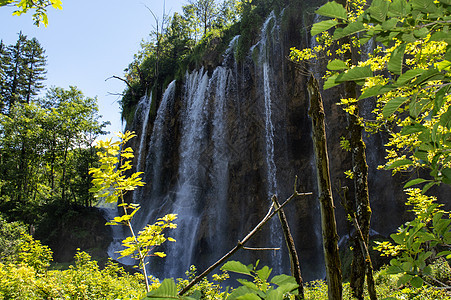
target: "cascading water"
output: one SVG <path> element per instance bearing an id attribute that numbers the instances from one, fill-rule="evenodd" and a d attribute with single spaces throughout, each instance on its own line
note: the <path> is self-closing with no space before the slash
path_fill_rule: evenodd
<path id="1" fill-rule="evenodd" d="M 274 156 L 275 150 L 274 136 L 275 130 L 272 117 L 273 103 L 276 99 L 272 92 L 272 86 L 274 82 L 273 70 L 271 69 L 269 53 L 274 54 L 271 48 L 273 44 L 277 44 L 281 41 L 268 40 L 275 37 L 275 31 L 278 29 L 277 20 L 273 11 L 266 20 L 262 27 L 259 43 L 256 46 L 258 50 L 258 63 L 259 61 L 263 88 L 264 103 L 265 131 L 266 164 L 267 172 L 267 195 L 269 200 L 274 195 L 278 195 L 277 176 L 277 169 Z M 277 247 L 282 247 L 282 241 L 280 227 L 276 218 L 270 222 L 271 229 L 270 236 L 272 246 Z M 282 259 L 281 250 L 273 257 L 273 267 L 278 274 L 282 271 Z M 272 24 L 272 28 L 268 27 Z"/>
<path id="2" fill-rule="evenodd" d="M 209 197 L 215 199 L 215 207 L 213 211 L 214 216 L 212 216 L 215 221 L 209 226 L 210 232 L 210 243 L 216 245 L 221 249 L 224 239 L 225 229 L 223 225 L 226 224 L 227 214 L 226 206 L 228 194 L 228 165 L 229 161 L 226 143 L 227 138 L 226 107 L 226 97 L 228 78 L 231 72 L 227 69 L 223 67 L 219 67 L 215 69 L 210 82 L 216 84 L 216 88 L 213 90 L 214 94 L 213 100 L 210 105 L 213 107 L 212 142 L 213 146 L 212 153 L 212 167 L 209 173 L 210 178 L 213 189 Z"/>
<path id="3" fill-rule="evenodd" d="M 184 103 L 182 114 L 182 119 L 183 125 L 181 135 L 180 158 L 178 176 L 178 185 L 170 211 L 178 215 L 177 223 L 178 227 L 173 236 L 178 242 L 168 247 L 167 253 L 171 260 L 166 260 L 164 273 L 168 276 L 174 276 L 182 274 L 190 265 L 196 241 L 196 235 L 200 220 L 197 207 L 201 204 L 196 200 L 201 199 L 202 187 L 201 182 L 206 171 L 201 164 L 201 154 L 205 142 L 206 110 L 206 95 L 208 84 L 208 74 L 202 69 L 186 76 Z"/>
<path id="4" fill-rule="evenodd" d="M 173 105 L 175 94 L 176 81 L 174 80 L 169 84 L 164 93 L 160 104 L 157 111 L 157 115 L 154 122 L 145 165 L 143 169 L 150 176 L 145 176 L 144 180 L 146 184 L 151 186 L 150 191 L 150 196 L 144 197 L 144 188 L 138 188 L 134 193 L 134 202 L 142 203 L 140 213 L 135 215 L 134 222 L 136 228 L 141 229 L 149 223 L 155 221 L 158 216 L 157 212 L 164 202 L 165 195 L 162 192 L 162 187 L 164 183 L 162 179 L 162 173 L 164 158 L 166 152 L 164 148 L 165 139 L 167 139 L 167 135 L 169 108 Z M 150 204 L 143 199 L 150 199 Z M 140 146 L 141 149 L 141 141 Z"/>
<path id="5" fill-rule="evenodd" d="M 142 159 L 143 155 L 145 155 L 146 151 L 145 146 L 147 131 L 147 129 L 149 122 L 150 109 L 152 100 L 152 92 L 148 97 L 146 92 L 146 95 L 141 98 L 137 106 L 136 112 L 138 110 L 141 114 L 142 126 L 141 130 L 139 147 L 137 153 L 136 172 L 143 172 Z M 136 189 L 133 194 L 133 202 L 137 202 L 140 189 Z"/>

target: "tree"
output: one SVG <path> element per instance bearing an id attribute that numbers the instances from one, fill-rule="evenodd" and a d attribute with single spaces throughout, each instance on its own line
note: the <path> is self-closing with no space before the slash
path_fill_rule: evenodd
<path id="1" fill-rule="evenodd" d="M 7 47 L 0 54 L 0 58 L 2 62 L 1 68 L 3 73 L 1 94 L 3 99 L 3 112 L 9 111 L 16 102 L 23 103 L 29 103 L 35 96 L 39 94 L 40 90 L 44 87 L 42 82 L 45 80 L 45 68 L 46 62 L 45 51 L 40 44 L 35 38 L 29 39 L 20 32 L 19 37 L 16 43 Z"/>
<path id="2" fill-rule="evenodd" d="M 33 15 L 34 24 L 39 27 L 41 23 L 47 26 L 48 24 L 47 7 L 51 6 L 56 9 L 62 9 L 62 0 L 0 0 L 0 6 L 16 6 L 17 10 L 12 13 L 18 16 L 24 13 L 27 13 L 30 9 L 35 11 Z"/>
<path id="3" fill-rule="evenodd" d="M 320 22 L 314 25 L 312 29 L 319 33 L 334 27 L 332 39 L 336 40 L 359 33 L 362 45 L 372 39 L 383 44 L 384 48 L 378 46 L 368 60 L 359 62 L 336 60 L 329 62 L 328 67 L 331 72 L 327 83 L 329 87 L 345 82 L 354 82 L 362 86 L 360 98 L 351 100 L 347 99 L 341 100 L 348 110 L 353 110 L 358 102 L 371 97 L 377 97 L 376 121 L 364 123 L 369 128 L 375 130 L 389 129 L 390 136 L 387 151 L 386 169 L 392 169 L 396 172 L 418 170 L 425 167 L 430 170 L 428 179 L 418 178 L 410 181 L 403 187 L 407 188 L 417 184 L 426 183 L 422 191 L 409 191 L 409 204 L 413 205 L 416 218 L 402 226 L 396 234 L 391 235 L 398 246 L 384 243 L 381 247 L 386 254 L 402 254 L 398 258 L 391 260 L 388 274 L 402 273 L 399 283 L 409 283 L 415 287 L 422 287 L 424 278 L 431 275 L 431 269 L 427 260 L 434 261 L 433 253 L 427 249 L 441 245 L 449 245 L 450 230 L 448 213 L 440 210 L 431 200 L 420 195 L 427 192 L 432 186 L 444 183 L 451 184 L 451 112 L 450 81 L 451 52 L 448 23 L 450 23 L 451 5 L 450 1 L 414 0 L 399 0 L 393 1 L 379 0 L 374 2 L 357 18 L 349 18 L 344 7 L 336 2 L 328 2 L 316 12 L 332 19 Z M 450 258 L 450 251 L 438 252 L 437 257 L 446 255 Z"/>
<path id="4" fill-rule="evenodd" d="M 378 107 L 377 112 L 377 123 L 368 125 L 379 128 L 383 126 L 389 128 L 391 135 L 389 145 L 386 168 L 401 171 L 423 168 L 429 168 L 431 179 L 416 179 L 408 183 L 405 187 L 426 182 L 422 192 L 426 192 L 433 185 L 443 183 L 451 184 L 451 170 L 449 153 L 451 149 L 450 136 L 451 119 L 450 98 L 451 78 L 450 74 L 451 56 L 450 38 L 447 33 L 451 8 L 447 1 L 409 1 L 401 0 L 390 2 L 381 0 L 375 2 L 356 20 L 339 19 L 332 27 L 340 23 L 346 26 L 342 29 L 336 29 L 333 36 L 334 40 L 357 32 L 362 32 L 361 42 L 366 42 L 372 38 L 384 45 L 386 49 L 378 47 L 369 59 L 354 65 L 348 66 L 342 62 L 334 62 L 343 66 L 330 80 L 337 84 L 347 81 L 355 81 L 362 86 L 362 94 L 357 100 L 363 100 L 370 97 L 377 97 Z M 332 11 L 328 7 L 327 12 Z"/>
<path id="5" fill-rule="evenodd" d="M 219 9 L 217 3 L 213 0 L 190 0 L 189 2 L 193 9 L 196 17 L 196 21 L 200 23 L 201 27 L 203 30 L 203 35 L 206 35 L 207 32 L 211 27 L 214 21 L 219 13 Z"/>
<path id="6" fill-rule="evenodd" d="M 13 106 L 9 115 L 2 115 L 0 121 L 0 148 L 1 156 L 0 167 L 1 171 L 0 178 L 5 183 L 0 191 L 1 198 L 0 209 L 13 215 L 17 218 L 33 224 L 38 216 L 38 210 L 50 203 L 58 203 L 67 207 L 69 204 L 88 205 L 92 204 L 92 196 L 88 193 L 90 178 L 87 172 L 97 159 L 92 149 L 95 138 L 100 135 L 105 124 L 99 122 L 97 103 L 95 98 L 86 97 L 76 88 L 72 87 L 68 90 L 53 88 L 48 92 L 46 97 L 38 102 L 25 103 Z"/>
<path id="7" fill-rule="evenodd" d="M 121 140 L 113 143 L 111 139 L 99 142 L 99 151 L 98 153 L 100 165 L 99 167 L 90 168 L 89 172 L 93 177 L 93 187 L 89 190 L 93 192 L 96 198 L 104 198 L 106 203 L 118 203 L 118 207 L 123 208 L 123 215 L 116 217 L 105 225 L 124 225 L 128 227 L 131 235 L 122 241 L 122 245 L 126 248 L 118 252 L 122 257 L 129 256 L 139 261 L 139 267 L 143 273 L 146 285 L 147 292 L 151 291 L 146 268 L 147 263 L 146 258 L 150 256 L 166 257 L 166 254 L 162 252 L 152 252 L 156 246 L 159 246 L 167 240 L 174 242 L 176 240 L 170 237 L 166 238 L 162 232 L 166 229 L 174 229 L 178 227 L 173 221 L 177 218 L 177 214 L 168 214 L 163 217 L 158 219 L 156 223 L 152 225 L 148 224 L 136 234 L 131 222 L 133 217 L 140 207 L 140 205 L 135 203 L 126 203 L 124 197 L 126 193 L 144 185 L 140 176 L 144 172 L 138 172 L 126 177 L 125 173 L 132 168 L 131 163 L 134 156 L 133 151 L 130 147 L 126 147 L 126 143 L 132 138 L 136 136 L 133 132 L 128 132 L 118 134 Z"/>
<path id="8" fill-rule="evenodd" d="M 44 55 L 45 52 L 36 38 L 31 38 L 33 39 L 27 41 L 24 51 L 24 62 L 26 65 L 24 77 L 25 77 L 25 102 L 30 104 L 32 97 L 38 95 L 38 93 L 44 86 L 41 82 L 45 80 L 44 74 L 45 76 L 46 71 L 45 67 L 46 63 L 46 58 Z"/>
<path id="9" fill-rule="evenodd" d="M 363 299 L 363 291 L 366 274 L 367 276 L 371 299 L 375 299 L 376 295 L 372 278 L 372 268 L 370 263 L 368 262 L 370 258 L 366 256 L 364 249 L 369 244 L 369 238 L 371 211 L 369 198 L 368 183 L 368 167 L 366 162 L 365 145 L 362 134 L 364 128 L 363 123 L 363 119 L 360 115 L 358 105 L 354 105 L 351 109 L 345 107 L 347 118 L 347 123 L 348 134 L 342 138 L 344 149 L 351 152 L 352 166 L 352 170 L 344 172 L 354 181 L 354 193 L 353 197 L 344 197 L 344 205 L 356 228 L 352 236 L 353 246 L 353 260 L 351 266 L 351 272 L 350 283 L 354 297 L 358 299 Z M 358 42 L 355 41 L 355 37 L 343 37 L 335 42 L 326 33 L 318 35 L 321 31 L 317 29 L 318 24 L 314 24 L 311 34 L 313 36 L 317 35 L 318 46 L 313 49 L 305 49 L 301 51 L 292 48 L 292 58 L 297 62 L 314 60 L 320 57 L 325 58 L 329 61 L 338 58 L 350 63 L 358 61 L 360 57 L 360 50 Z M 352 1 L 340 0 L 341 5 L 346 8 L 339 12 L 340 16 L 348 16 L 351 18 L 355 18 L 362 13 L 361 7 L 362 1 Z M 354 82 L 345 83 L 342 96 L 344 100 L 353 103 L 359 92 Z M 321 14 L 321 7 L 316 13 Z"/>

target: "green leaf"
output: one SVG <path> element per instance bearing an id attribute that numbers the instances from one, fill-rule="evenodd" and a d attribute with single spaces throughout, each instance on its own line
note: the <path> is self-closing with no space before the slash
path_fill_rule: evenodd
<path id="1" fill-rule="evenodd" d="M 313 24 L 311 31 L 311 36 L 314 36 L 320 33 L 328 30 L 333 27 L 337 25 L 339 23 L 335 20 L 327 20 L 323 21 Z"/>
<path id="2" fill-rule="evenodd" d="M 445 168 L 441 170 L 441 173 L 447 178 L 451 180 L 451 168 Z"/>
<path id="3" fill-rule="evenodd" d="M 339 74 L 331 76 L 324 82 L 323 89 L 326 90 L 330 88 L 334 87 L 340 84 L 336 82 L 336 77 L 337 79 L 338 75 Z"/>
<path id="4" fill-rule="evenodd" d="M 407 44 L 404 43 L 400 45 L 391 53 L 390 59 L 387 65 L 388 70 L 394 73 L 394 74 L 401 75 L 402 71 L 402 65 L 405 51 L 406 47 Z"/>
<path id="5" fill-rule="evenodd" d="M 249 294 L 253 294 L 253 291 L 247 287 L 243 286 L 241 286 L 237 288 L 233 290 L 233 291 L 227 298 L 227 300 L 234 300 L 239 298 L 245 295 Z"/>
<path id="6" fill-rule="evenodd" d="M 437 114 L 437 113 L 442 107 L 445 102 L 445 97 L 448 93 L 451 87 L 451 86 L 448 85 L 441 88 L 436 92 L 436 96 L 434 100 L 434 107 L 432 113 L 433 116 Z"/>
<path id="7" fill-rule="evenodd" d="M 287 284 L 280 285 L 276 290 L 280 291 L 283 294 L 294 291 L 294 290 L 298 288 L 300 286 L 296 283 L 285 283 Z"/>
<path id="8" fill-rule="evenodd" d="M 247 266 L 238 261 L 227 261 L 221 268 L 221 270 L 229 271 L 233 272 L 247 275 L 251 275 L 251 274 Z"/>
<path id="9" fill-rule="evenodd" d="M 417 276 L 415 276 L 415 277 L 411 279 L 410 283 L 414 288 L 418 288 L 417 289 L 422 287 L 423 283 L 423 279 Z"/>
<path id="10" fill-rule="evenodd" d="M 448 61 L 451 61 L 451 46 L 449 45 L 448 44 L 446 55 L 445 53 L 444 59 Z M 451 0 L 448 0 L 450 1 L 451 1 Z"/>
<path id="11" fill-rule="evenodd" d="M 365 30 L 365 28 L 362 22 L 354 22 L 343 28 L 337 28 L 334 33 L 333 39 L 336 40 L 337 40 L 346 36 L 348 36 Z"/>
<path id="12" fill-rule="evenodd" d="M 414 164 L 413 163 L 411 160 L 407 159 L 401 159 L 403 160 L 398 160 L 389 165 L 384 168 L 387 169 L 393 169 L 402 166 Z"/>
<path id="13" fill-rule="evenodd" d="M 237 298 L 239 300 L 261 300 L 261 298 L 257 295 L 253 293 L 249 293 L 245 294 Z"/>
<path id="14" fill-rule="evenodd" d="M 374 0 L 371 5 L 367 10 L 371 17 L 376 20 L 382 23 L 383 22 L 385 21 L 388 12 L 389 6 L 389 2 L 385 0 Z"/>
<path id="15" fill-rule="evenodd" d="M 382 29 L 386 31 L 392 30 L 396 26 L 399 21 L 397 18 L 390 18 L 382 23 Z"/>
<path id="16" fill-rule="evenodd" d="M 367 89 L 358 99 L 359 100 L 380 95 L 395 89 L 396 88 L 392 85 L 386 85 L 382 86 L 378 85 L 379 86 L 374 86 Z"/>
<path id="17" fill-rule="evenodd" d="M 275 276 L 271 279 L 271 283 L 275 284 L 279 286 L 286 284 L 297 284 L 297 283 L 294 277 L 283 274 Z"/>
<path id="18" fill-rule="evenodd" d="M 409 135 L 415 133 L 422 132 L 428 129 L 424 126 L 420 124 L 416 124 L 414 125 L 408 125 L 403 127 L 400 133 L 402 134 L 400 135 Z"/>
<path id="19" fill-rule="evenodd" d="M 327 69 L 335 71 L 340 70 L 348 69 L 348 67 L 345 62 L 341 61 L 343 60 L 336 59 L 331 61 L 330 61 L 327 66 Z"/>
<path id="20" fill-rule="evenodd" d="M 397 274 L 403 272 L 401 268 L 396 266 L 388 266 L 387 270 L 386 268 L 386 273 L 389 274 Z"/>
<path id="21" fill-rule="evenodd" d="M 420 178 L 416 178 L 418 179 L 411 180 L 405 184 L 403 188 L 407 188 L 417 184 L 423 183 L 429 181 L 429 180 L 424 179 Z"/>
<path id="22" fill-rule="evenodd" d="M 266 296 L 266 300 L 279 300 L 283 299 L 283 293 L 278 289 L 274 290 L 271 290 Z"/>
<path id="23" fill-rule="evenodd" d="M 422 192 L 422 194 L 425 194 L 432 186 L 436 184 L 436 182 L 431 182 L 427 184 L 423 187 Z"/>
<path id="24" fill-rule="evenodd" d="M 417 39 L 415 37 L 413 33 L 403 33 L 400 37 L 400 38 L 403 42 L 412 43 L 416 42 Z"/>
<path id="25" fill-rule="evenodd" d="M 173 279 L 171 278 L 166 278 L 168 279 L 164 279 L 160 286 L 155 290 L 153 290 L 148 293 L 147 294 L 147 298 L 156 299 L 160 299 L 173 298 L 177 297 L 177 290 L 176 285 Z"/>
<path id="26" fill-rule="evenodd" d="M 241 279 L 237 279 L 238 283 L 239 281 L 243 286 L 247 287 L 252 290 L 257 291 L 257 292 L 260 291 L 259 287 L 257 287 L 257 285 L 255 283 L 247 281 L 248 280 Z"/>
<path id="27" fill-rule="evenodd" d="M 385 105 L 383 108 L 382 113 L 385 118 L 387 118 L 393 114 L 399 107 L 407 101 L 409 100 L 408 98 L 404 97 L 398 97 L 391 100 L 387 103 Z"/>
<path id="28" fill-rule="evenodd" d="M 341 5 L 333 1 L 327 3 L 314 12 L 316 13 L 323 16 L 340 19 L 347 20 L 347 12 L 345 8 Z"/>
<path id="29" fill-rule="evenodd" d="M 401 86 L 409 82 L 413 79 L 419 76 L 425 72 L 427 70 L 421 69 L 413 69 L 407 71 L 398 78 L 396 82 L 396 86 Z"/>
<path id="30" fill-rule="evenodd" d="M 398 280 L 397 285 L 399 286 L 404 285 L 410 281 L 413 277 L 414 276 L 407 274 L 405 274 L 401 276 Z"/>
<path id="31" fill-rule="evenodd" d="M 414 36 L 420 39 L 422 39 L 426 37 L 429 33 L 429 32 L 428 28 L 424 27 L 421 28 L 413 31 Z"/>
<path id="32" fill-rule="evenodd" d="M 269 277 L 272 271 L 273 270 L 268 267 L 269 266 L 265 266 L 261 269 L 256 271 L 256 272 L 258 276 L 262 281 L 266 281 Z"/>
<path id="33" fill-rule="evenodd" d="M 339 74 L 335 81 L 339 83 L 341 83 L 347 81 L 354 81 L 363 80 L 369 77 L 373 77 L 373 73 L 370 66 L 366 66 L 362 67 L 356 67 L 347 71 L 346 73 Z"/>
<path id="34" fill-rule="evenodd" d="M 416 10 L 418 10 L 426 14 L 431 13 L 433 13 L 437 11 L 437 7 L 434 5 L 433 1 L 427 0 L 411 0 L 409 3 L 411 4 L 413 9 Z"/>
<path id="35" fill-rule="evenodd" d="M 394 1 L 390 4 L 388 12 L 388 16 L 393 17 L 397 17 L 402 18 L 406 17 L 407 13 L 410 12 L 410 7 L 407 2 L 406 0 L 392 0 Z"/>
<path id="36" fill-rule="evenodd" d="M 435 31 L 431 36 L 430 40 L 433 41 L 443 41 L 448 43 L 448 45 L 451 44 L 451 37 L 449 33 L 450 32 L 439 31 Z"/>
<path id="37" fill-rule="evenodd" d="M 421 84 L 431 80 L 437 75 L 441 75 L 439 71 L 438 70 L 434 68 L 431 68 L 422 73 L 421 76 L 414 81 L 414 82 L 410 84 L 414 86 L 418 85 L 422 85 Z"/>

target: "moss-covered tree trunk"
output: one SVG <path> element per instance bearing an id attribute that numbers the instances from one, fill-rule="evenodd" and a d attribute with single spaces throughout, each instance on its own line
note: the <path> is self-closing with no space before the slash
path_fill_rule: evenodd
<path id="1" fill-rule="evenodd" d="M 325 117 L 322 99 L 319 89 L 317 80 L 311 76 L 307 86 L 310 99 L 310 105 L 309 114 L 312 120 L 312 131 L 317 173 L 317 181 L 321 214 L 321 219 L 323 247 L 326 269 L 326 278 L 328 286 L 328 300 L 338 300 L 342 299 L 342 277 L 338 246 L 338 238 L 332 193 L 327 150 L 327 143 L 325 129 Z"/>
<path id="2" fill-rule="evenodd" d="M 365 152 L 366 146 L 362 138 L 363 128 L 362 120 L 359 116 L 359 110 L 358 103 L 356 103 L 354 112 L 347 115 L 349 137 L 352 159 L 352 167 L 354 186 L 354 202 L 351 208 L 356 211 L 357 222 L 363 236 L 363 241 L 367 246 L 369 242 L 369 236 L 371 212 L 369 199 L 368 184 L 368 169 Z M 353 296 L 359 300 L 363 300 L 363 294 L 366 271 L 369 269 L 366 259 L 371 259 L 366 257 L 360 246 L 360 237 L 356 229 L 352 238 L 354 242 L 353 253 L 353 259 L 351 267 L 350 283 Z M 343 55 L 345 62 L 349 60 L 355 65 L 359 55 L 357 50 L 353 45 L 351 39 L 348 35 L 340 40 L 342 43 L 350 45 L 350 50 Z M 353 82 L 345 82 L 345 93 L 344 98 L 352 98 L 357 99 L 357 85 Z M 376 296 L 375 291 L 370 288 L 375 284 L 369 281 L 369 290 L 370 298 L 374 300 Z M 338 3 L 349 9 L 347 0 L 337 0 Z M 372 282 L 372 274 L 366 278 Z"/>

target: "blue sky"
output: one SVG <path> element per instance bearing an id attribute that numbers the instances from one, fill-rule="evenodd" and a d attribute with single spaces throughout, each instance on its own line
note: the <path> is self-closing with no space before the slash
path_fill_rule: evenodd
<path id="1" fill-rule="evenodd" d="M 120 110 L 118 102 L 119 96 L 108 95 L 111 93 L 121 93 L 125 87 L 124 83 L 116 79 L 105 80 L 114 75 L 122 77 L 126 68 L 140 48 L 140 43 L 143 39 L 147 40 L 155 24 L 154 18 L 145 6 L 151 9 L 161 20 L 163 12 L 163 1 L 157 0 L 63 0 L 63 10 L 56 10 L 52 8 L 48 9 L 49 23 L 47 28 L 34 26 L 30 13 L 20 16 L 12 16 L 13 8 L 0 7 L 0 37 L 6 45 L 15 43 L 19 30 L 30 38 L 36 37 L 46 51 L 47 59 L 47 74 L 46 87 L 54 86 L 67 88 L 71 85 L 76 86 L 88 97 L 98 97 L 100 112 L 104 120 L 113 123 L 106 129 L 113 133 L 121 130 Z M 182 0 L 165 0 L 165 13 L 172 15 L 175 11 L 181 11 L 181 6 L 187 3 Z"/>

